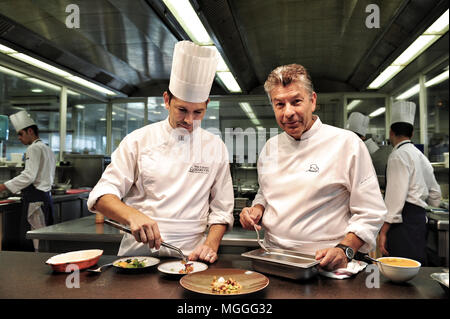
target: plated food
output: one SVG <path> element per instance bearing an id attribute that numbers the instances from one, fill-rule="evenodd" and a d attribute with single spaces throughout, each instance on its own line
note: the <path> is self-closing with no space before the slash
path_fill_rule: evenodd
<path id="1" fill-rule="evenodd" d="M 147 269 L 152 266 L 159 264 L 160 260 L 156 258 L 152 257 L 144 256 L 137 256 L 135 257 L 125 257 L 117 260 L 113 262 L 113 266 L 121 270 L 130 271 L 135 271 Z"/>
<path id="2" fill-rule="evenodd" d="M 180 280 L 180 284 L 186 289 L 193 292 L 204 294 L 220 296 L 233 296 L 253 293 L 264 289 L 269 283 L 269 279 L 262 274 L 254 271 L 230 268 L 212 268 L 199 272 L 193 273 L 183 276 Z"/>
<path id="3" fill-rule="evenodd" d="M 211 285 L 211 290 L 213 293 L 224 294 L 231 294 L 239 292 L 242 287 L 237 281 L 230 277 L 227 281 L 223 276 L 218 278 L 214 275 Z"/>
<path id="4" fill-rule="evenodd" d="M 171 261 L 163 263 L 158 266 L 158 270 L 165 274 L 176 275 L 183 275 L 197 272 L 206 270 L 208 267 L 207 265 L 201 262 L 193 261 L 185 262 L 178 260 L 174 261 Z"/>

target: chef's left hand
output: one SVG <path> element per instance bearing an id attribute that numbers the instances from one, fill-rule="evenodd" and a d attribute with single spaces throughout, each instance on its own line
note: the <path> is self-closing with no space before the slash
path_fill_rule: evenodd
<path id="1" fill-rule="evenodd" d="M 218 258 L 216 251 L 207 245 L 206 244 L 202 244 L 202 245 L 196 247 L 192 253 L 188 256 L 188 259 L 192 261 L 198 260 L 202 260 L 211 263 L 215 262 Z"/>
<path id="2" fill-rule="evenodd" d="M 340 248 L 332 247 L 334 248 L 330 248 L 322 249 L 317 251 L 315 257 L 316 260 L 321 260 L 319 266 L 328 271 L 331 271 L 340 268 L 346 268 L 348 263 L 347 258 L 343 250 Z"/>

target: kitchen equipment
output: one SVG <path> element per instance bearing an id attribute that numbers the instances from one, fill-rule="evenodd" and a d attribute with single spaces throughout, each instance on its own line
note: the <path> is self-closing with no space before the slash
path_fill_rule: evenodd
<path id="1" fill-rule="evenodd" d="M 68 265 L 76 265 L 79 270 L 85 269 L 91 267 L 97 263 L 100 257 L 103 253 L 103 250 L 95 249 L 85 250 L 74 251 L 66 253 L 56 255 L 48 259 L 45 263 L 52 267 L 53 271 L 58 272 L 70 272 L 72 270 L 66 271 Z"/>
<path id="2" fill-rule="evenodd" d="M 97 268 L 93 269 L 87 269 L 88 272 L 99 273 L 101 273 L 103 268 L 106 267 L 112 266 L 114 264 L 112 263 L 107 263 L 109 264 L 105 264 Z"/>
<path id="3" fill-rule="evenodd" d="M 185 273 L 181 273 L 179 272 L 185 270 L 185 263 L 178 261 L 170 261 L 161 264 L 158 266 L 158 270 L 163 273 L 171 275 L 185 275 Z M 195 261 L 188 261 L 187 264 L 192 264 L 190 265 L 194 268 L 193 269 L 190 273 L 194 273 L 206 270 L 209 266 L 204 263 Z"/>
<path id="4" fill-rule="evenodd" d="M 154 266 L 160 263 L 160 259 L 152 257 L 144 256 L 137 256 L 133 257 L 126 257 L 116 260 L 112 263 L 113 267 L 114 267 L 121 272 L 132 273 L 138 273 L 142 272 L 147 271 L 151 268 L 150 267 Z M 123 267 L 120 263 L 133 263 L 134 260 L 137 260 L 138 262 L 143 264 L 143 266 L 142 267 L 132 268 Z"/>
<path id="5" fill-rule="evenodd" d="M 421 265 L 419 262 L 412 259 L 400 257 L 382 257 L 378 259 L 377 265 L 381 273 L 386 277 L 395 283 L 399 283 L 408 281 L 414 278 L 418 273 L 420 269 Z M 389 259 L 393 259 L 402 260 L 410 262 L 412 261 L 417 266 L 409 266 L 411 267 L 393 265 L 387 262 Z"/>
<path id="6" fill-rule="evenodd" d="M 203 294 L 221 296 L 232 296 L 253 293 L 264 289 L 269 283 L 269 279 L 265 276 L 257 272 L 243 269 L 223 268 L 212 268 L 199 272 L 183 276 L 180 280 L 180 284 L 186 289 L 195 292 Z M 241 289 L 231 294 L 220 294 L 211 291 L 211 284 L 215 276 L 217 278 L 223 277 L 226 280 L 231 278 L 241 285 Z"/>
<path id="7" fill-rule="evenodd" d="M 447 272 L 443 272 L 445 273 L 432 273 L 430 276 L 431 278 L 439 283 L 442 288 L 446 293 L 447 295 L 449 292 L 449 273 Z"/>
<path id="8" fill-rule="evenodd" d="M 269 253 L 262 249 L 257 249 L 241 254 L 241 255 L 252 259 L 252 264 L 254 269 L 261 272 L 292 279 L 299 280 L 306 280 L 311 278 L 318 274 L 317 264 L 321 261 L 315 260 L 313 255 L 304 254 L 300 252 L 274 248 L 267 248 Z"/>
<path id="9" fill-rule="evenodd" d="M 105 223 L 110 225 L 114 227 L 130 234 L 131 234 L 131 230 L 127 227 L 121 224 L 108 219 L 105 219 L 104 222 Z M 162 242 L 161 245 L 167 248 L 174 250 L 179 254 L 183 261 L 187 262 L 188 261 L 187 256 L 183 254 L 183 252 L 179 248 L 172 245 L 168 243 L 164 242 Z"/>
<path id="10" fill-rule="evenodd" d="M 270 252 L 264 245 L 260 239 L 259 231 L 258 230 L 256 225 L 255 223 L 254 228 L 255 229 L 257 236 L 257 241 L 261 248 L 263 248 L 266 252 L 270 254 Z"/>

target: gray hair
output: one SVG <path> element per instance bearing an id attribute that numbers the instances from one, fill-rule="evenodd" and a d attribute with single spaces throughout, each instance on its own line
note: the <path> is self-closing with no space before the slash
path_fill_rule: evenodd
<path id="1" fill-rule="evenodd" d="M 277 86 L 281 85 L 286 86 L 294 82 L 300 82 L 307 91 L 310 97 L 314 91 L 314 89 L 311 77 L 309 73 L 302 65 L 296 64 L 290 64 L 277 67 L 270 73 L 264 85 L 264 91 L 268 94 L 270 100 L 270 92 Z"/>

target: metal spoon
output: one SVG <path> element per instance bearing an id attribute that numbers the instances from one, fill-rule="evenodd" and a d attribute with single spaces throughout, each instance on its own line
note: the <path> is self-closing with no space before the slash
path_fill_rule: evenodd
<path id="1" fill-rule="evenodd" d="M 371 257 L 367 254 L 366 255 L 365 253 L 364 258 L 369 260 L 373 262 L 380 263 L 380 261 Z"/>
<path id="2" fill-rule="evenodd" d="M 102 272 L 102 268 L 111 266 L 112 264 L 113 266 L 113 263 L 109 263 L 104 265 L 103 265 L 95 269 L 87 269 L 88 272 L 99 273 L 101 273 Z"/>
<path id="3" fill-rule="evenodd" d="M 255 223 L 254 228 L 257 234 L 257 241 L 261 248 L 265 251 L 270 254 L 270 251 L 265 247 L 260 238 L 259 232 L 256 226 L 256 225 Z"/>

